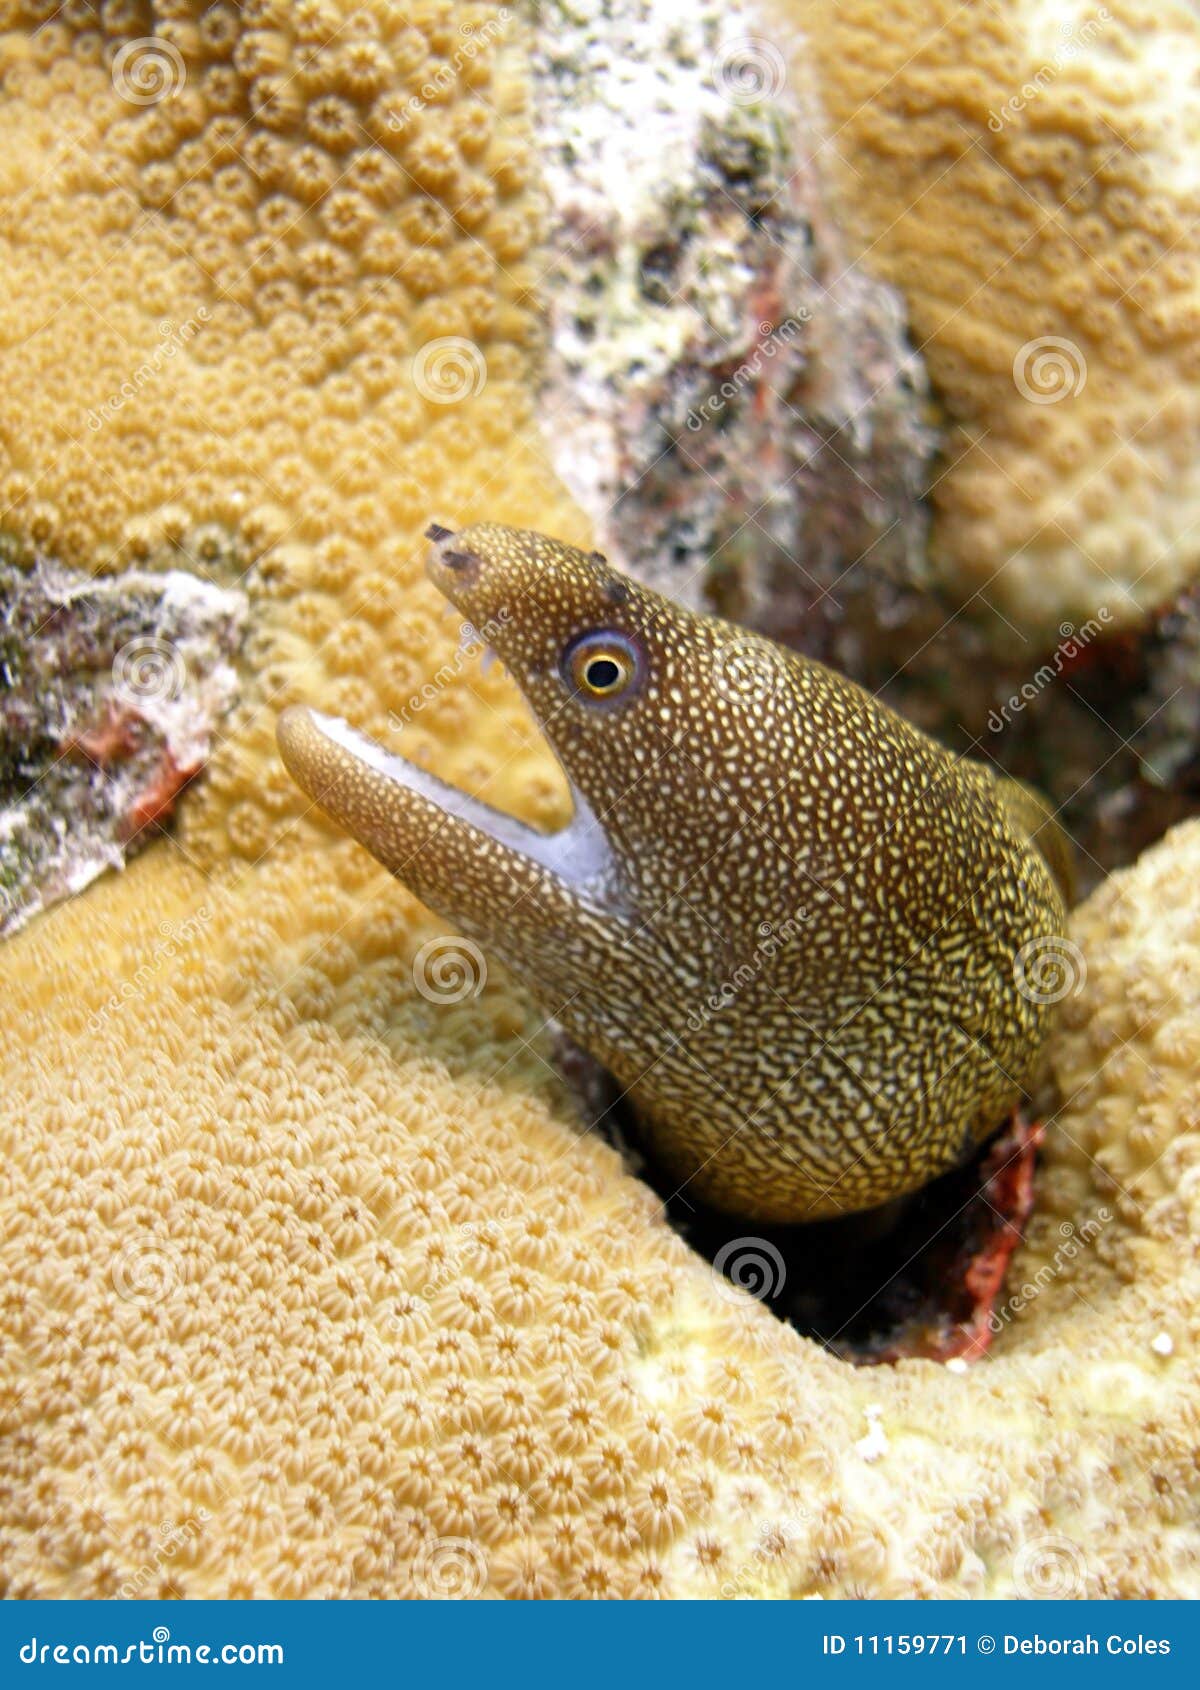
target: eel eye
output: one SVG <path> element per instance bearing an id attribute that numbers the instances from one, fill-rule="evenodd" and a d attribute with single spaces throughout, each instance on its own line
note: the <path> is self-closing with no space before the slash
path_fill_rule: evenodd
<path id="1" fill-rule="evenodd" d="M 563 660 L 564 676 L 573 692 L 585 702 L 604 703 L 625 695 L 640 677 L 642 664 L 639 651 L 625 635 L 613 630 L 605 630 L 582 635 L 567 648 Z"/>

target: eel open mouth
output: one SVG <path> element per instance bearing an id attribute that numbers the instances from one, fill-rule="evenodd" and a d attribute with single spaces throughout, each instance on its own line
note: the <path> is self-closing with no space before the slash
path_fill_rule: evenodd
<path id="1" fill-rule="evenodd" d="M 596 817 L 579 792 L 572 788 L 574 814 L 563 828 L 547 835 L 383 747 L 339 718 L 299 705 L 286 708 L 277 723 L 277 738 L 284 763 L 303 791 L 395 873 L 411 871 L 413 854 L 427 847 L 445 850 L 453 837 L 498 851 L 532 869 L 539 869 L 565 884 L 581 887 L 598 882 L 611 868 L 611 851 Z"/>

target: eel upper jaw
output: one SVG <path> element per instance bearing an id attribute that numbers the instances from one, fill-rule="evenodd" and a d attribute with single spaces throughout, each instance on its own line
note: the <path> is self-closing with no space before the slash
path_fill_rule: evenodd
<path id="1" fill-rule="evenodd" d="M 445 816 L 449 825 L 460 824 L 551 877 L 580 898 L 613 918 L 623 915 L 619 865 L 601 825 L 584 796 L 567 775 L 575 812 L 565 827 L 548 835 L 476 798 L 399 755 L 390 752 L 342 720 L 302 706 L 293 706 L 280 718 L 279 739 L 283 755 L 294 775 L 317 802 L 325 802 L 289 756 L 289 718 L 325 739 L 339 754 L 369 769 L 402 792 L 414 794 Z"/>

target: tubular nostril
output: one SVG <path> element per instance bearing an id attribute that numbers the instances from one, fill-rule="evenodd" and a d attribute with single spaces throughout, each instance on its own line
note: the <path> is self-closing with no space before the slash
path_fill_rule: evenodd
<path id="1" fill-rule="evenodd" d="M 425 538 L 435 543 L 442 542 L 453 537 L 453 531 L 437 523 L 431 523 L 425 531 Z"/>

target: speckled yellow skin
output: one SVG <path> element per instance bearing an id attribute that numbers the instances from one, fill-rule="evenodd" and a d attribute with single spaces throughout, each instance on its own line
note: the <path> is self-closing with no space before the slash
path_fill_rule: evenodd
<path id="1" fill-rule="evenodd" d="M 544 1009 L 609 1066 L 630 1091 L 658 1155 L 695 1196 L 748 1217 L 792 1222 L 875 1206 L 924 1185 L 997 1126 L 1032 1077 L 1052 1010 L 1017 988 L 1017 953 L 1062 934 L 1065 910 L 1054 876 L 1026 832 L 1009 784 L 950 754 L 840 675 L 725 622 L 686 611 L 622 577 L 602 560 L 535 533 L 480 523 L 435 543 L 428 572 L 511 669 L 595 823 L 590 842 L 563 834 L 562 862 L 540 860 L 541 842 L 478 807 L 454 814 L 455 794 L 332 736 L 325 719 L 295 708 L 280 720 L 282 754 L 307 791 L 421 897 L 516 971 Z M 582 634 L 613 630 L 640 653 L 640 678 L 622 697 L 596 702 L 569 683 L 564 656 Z"/>

